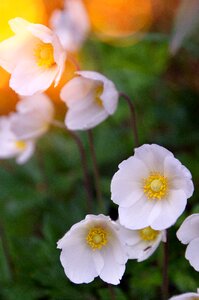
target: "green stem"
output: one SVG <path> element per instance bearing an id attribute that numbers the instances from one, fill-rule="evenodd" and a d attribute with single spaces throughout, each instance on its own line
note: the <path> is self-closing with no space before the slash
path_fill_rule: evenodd
<path id="1" fill-rule="evenodd" d="M 136 114 L 134 105 L 129 96 L 122 92 L 120 92 L 119 95 L 121 97 L 125 100 L 126 100 L 127 103 L 129 107 L 131 114 L 131 120 L 133 132 L 134 138 L 134 142 L 136 147 L 139 146 L 139 142 L 138 135 L 137 125 Z"/>
<path id="2" fill-rule="evenodd" d="M 165 243 L 163 243 L 163 262 L 162 279 L 162 300 L 167 300 L 168 298 L 169 291 L 169 287 L 168 270 L 168 263 L 169 259 L 168 254 L 169 253 L 168 250 L 168 232 L 167 230 L 167 239 Z"/>
<path id="3" fill-rule="evenodd" d="M 94 178 L 95 182 L 96 193 L 98 202 L 100 209 L 103 209 L 102 200 L 102 194 L 100 186 L 100 176 L 98 167 L 97 162 L 95 150 L 94 146 L 94 142 L 92 130 L 88 130 L 87 133 L 88 131 L 89 148 L 90 148 L 91 157 L 93 165 Z"/>

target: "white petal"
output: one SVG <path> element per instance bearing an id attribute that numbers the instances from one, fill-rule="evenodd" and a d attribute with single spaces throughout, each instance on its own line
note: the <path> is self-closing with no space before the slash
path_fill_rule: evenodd
<path id="1" fill-rule="evenodd" d="M 29 25 L 31 25 L 31 23 L 24 19 L 19 17 L 9 20 L 9 24 L 11 28 L 14 33 L 24 35 L 26 32 Z"/>
<path id="2" fill-rule="evenodd" d="M 171 297 L 171 298 L 168 299 L 170 300 L 188 300 L 199 299 L 199 294 L 195 293 L 186 293 L 179 295 Z"/>
<path id="3" fill-rule="evenodd" d="M 178 191 L 170 191 L 170 193 L 167 199 L 157 200 L 160 202 L 161 206 L 161 210 L 159 216 L 152 222 L 150 226 L 154 229 L 158 230 L 162 230 L 168 228 L 174 224 L 179 216 L 182 214 L 186 206 L 187 202 L 187 198 L 184 192 L 180 190 L 176 190 Z"/>
<path id="4" fill-rule="evenodd" d="M 92 254 L 92 257 L 95 267 L 96 270 L 98 275 L 99 275 L 101 271 L 104 266 L 104 261 L 103 256 L 102 256 L 100 251 L 92 251 L 91 256 Z"/>
<path id="5" fill-rule="evenodd" d="M 174 157 L 173 156 L 173 155 L 170 151 L 163 147 L 155 144 L 148 145 L 150 144 L 145 144 L 135 149 L 135 157 L 138 158 L 143 161 L 150 170 L 152 172 L 162 172 L 163 170 L 163 165 L 164 159 L 168 156 Z"/>
<path id="6" fill-rule="evenodd" d="M 17 104 L 17 112 L 11 116 L 11 129 L 16 135 L 18 139 L 26 139 L 35 138 L 40 136 L 46 132 L 50 124 L 53 119 L 54 113 L 54 108 L 52 103 L 46 95 L 42 94 L 38 94 L 28 97 L 21 99 Z"/>
<path id="7" fill-rule="evenodd" d="M 66 275 L 72 282 L 77 283 L 89 283 L 98 275 L 95 266 L 94 262 L 92 258 L 92 251 L 86 243 L 85 238 L 85 234 L 86 224 L 85 220 L 84 220 L 72 226 L 72 228 L 66 233 L 62 239 L 58 241 L 58 248 L 62 249 L 60 259 Z"/>
<path id="8" fill-rule="evenodd" d="M 147 259 L 155 252 L 158 247 L 160 243 L 162 238 L 162 234 L 160 233 L 158 237 L 157 237 L 155 241 L 148 242 L 148 244 L 146 248 L 142 249 L 142 253 L 141 251 L 138 258 L 138 262 L 139 262 L 143 261 Z"/>
<path id="9" fill-rule="evenodd" d="M 18 156 L 16 160 L 16 161 L 18 164 L 22 164 L 26 163 L 29 158 L 33 155 L 35 148 L 35 142 L 33 141 L 27 141 L 26 143 L 26 147 L 24 151 L 19 155 Z"/>
<path id="10" fill-rule="evenodd" d="M 111 182 L 111 198 L 113 202 L 122 206 L 125 207 L 133 205 L 136 201 L 138 201 L 143 194 L 143 189 L 142 187 L 143 183 L 143 179 L 147 177 L 148 175 L 148 171 L 142 161 L 134 157 L 130 157 L 119 165 L 119 169 L 114 175 Z"/>
<path id="11" fill-rule="evenodd" d="M 161 200 L 159 201 L 160 200 L 156 200 L 156 202 L 153 207 L 151 211 L 148 216 L 148 220 L 149 224 L 152 224 L 155 219 L 160 215 L 162 209 Z"/>
<path id="12" fill-rule="evenodd" d="M 105 247 L 101 250 L 104 260 L 104 266 L 100 274 L 99 275 L 102 280 L 108 283 L 110 283 L 116 285 L 120 283 L 120 279 L 121 279 L 124 273 L 125 269 L 125 264 L 120 264 L 116 261 L 114 256 L 112 247 L 107 247 L 109 246 Z"/>
<path id="13" fill-rule="evenodd" d="M 67 0 L 66 6 L 64 10 L 55 10 L 52 15 L 50 22 L 51 26 L 56 34 L 58 35 L 63 46 L 66 49 L 73 52 L 79 49 L 81 46 L 88 33 L 89 27 L 89 22 L 88 18 L 87 13 L 81 0 Z"/>
<path id="14" fill-rule="evenodd" d="M 188 198 L 192 196 L 193 192 L 194 189 L 192 180 L 191 179 L 191 174 L 186 167 L 185 167 L 176 159 L 172 157 L 167 157 L 164 162 L 164 175 L 169 179 L 169 183 L 172 189 L 179 189 L 183 190 L 186 194 Z"/>
<path id="15" fill-rule="evenodd" d="M 119 229 L 121 240 L 122 238 L 123 243 L 124 243 L 130 246 L 133 245 L 137 244 L 140 240 L 140 238 L 139 231 L 137 230 L 131 230 L 124 227 L 120 225 L 120 229 Z"/>
<path id="16" fill-rule="evenodd" d="M 106 111 L 99 107 L 97 104 L 93 103 L 94 104 L 90 105 L 89 109 L 82 110 L 81 112 L 79 111 L 69 110 L 66 115 L 65 122 L 66 125 L 68 129 L 73 130 L 86 130 L 94 127 L 100 123 L 108 117 Z"/>
<path id="17" fill-rule="evenodd" d="M 140 200 L 130 207 L 125 208 L 120 206 L 119 207 L 119 220 L 121 224 L 127 228 L 132 229 L 140 229 L 149 226 L 148 216 L 152 210 L 156 202 L 148 200 L 144 195 Z"/>
<path id="18" fill-rule="evenodd" d="M 199 250 L 199 238 L 192 240 L 187 247 L 185 255 L 186 259 L 189 260 L 190 263 L 193 268 L 197 271 L 199 271 L 199 254 L 198 256 Z"/>
<path id="19" fill-rule="evenodd" d="M 111 81 L 103 75 L 97 72 L 89 71 L 78 71 L 76 73 L 86 78 L 94 80 L 103 82 L 103 92 L 100 98 L 102 99 L 103 103 L 103 104 L 105 108 L 109 114 L 113 114 L 115 111 L 117 107 L 119 95 L 118 91 L 117 91 L 115 86 L 112 81 Z"/>
<path id="20" fill-rule="evenodd" d="M 22 36 L 17 35 L 10 38 L 0 43 L 0 64 L 7 72 L 11 73 L 20 61 L 21 61 L 28 58 L 31 54 L 33 51 L 33 47 L 34 49 L 35 42 L 34 38 L 33 38 L 29 36 Z"/>
<path id="21" fill-rule="evenodd" d="M 44 25 L 40 24 L 36 24 L 30 23 L 29 24 L 27 28 L 28 31 L 37 38 L 44 42 L 45 43 L 52 43 L 53 37 L 53 33 L 49 28 Z"/>
<path id="22" fill-rule="evenodd" d="M 49 69 L 44 69 L 40 67 L 38 67 L 34 61 L 24 61 L 17 65 L 17 66 L 14 70 L 11 76 L 10 83 L 10 87 L 14 90 L 19 94 L 25 96 L 30 96 L 36 93 L 42 92 L 43 91 L 47 89 L 52 83 L 56 75 L 57 71 L 57 67 L 52 67 Z"/>
<path id="23" fill-rule="evenodd" d="M 61 91 L 60 96 L 62 100 L 66 103 L 69 108 L 74 107 L 76 107 L 77 110 L 81 104 L 82 101 L 83 103 L 85 98 L 86 100 L 90 94 L 92 97 L 92 94 L 94 90 L 100 83 L 98 80 L 97 82 L 81 77 L 75 77 L 67 83 L 64 86 Z"/>
<path id="24" fill-rule="evenodd" d="M 192 240 L 199 237 L 199 214 L 193 214 L 184 220 L 184 221 L 177 232 L 177 236 L 180 241 L 184 244 L 187 244 Z"/>

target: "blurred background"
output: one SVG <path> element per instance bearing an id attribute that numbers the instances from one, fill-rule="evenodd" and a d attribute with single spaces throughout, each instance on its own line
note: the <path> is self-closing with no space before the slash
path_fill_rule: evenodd
<path id="1" fill-rule="evenodd" d="M 131 97 L 136 109 L 140 145 L 144 143 L 157 143 L 171 150 L 180 161 L 192 172 L 195 189 L 194 195 L 188 202 L 186 210 L 169 232 L 169 291 L 170 295 L 197 290 L 199 279 L 198 274 L 184 258 L 185 248 L 176 238 L 176 231 L 184 219 L 190 214 L 199 212 L 198 192 L 199 188 L 198 164 L 199 160 L 199 131 L 198 104 L 199 82 L 198 78 L 199 60 L 199 0 L 82 0 L 88 20 L 89 27 L 81 45 L 70 51 L 83 69 L 99 71 L 114 81 L 118 89 Z M 71 226 L 85 217 L 88 212 L 86 195 L 84 189 L 80 157 L 76 143 L 63 129 L 52 128 L 38 143 L 36 153 L 29 162 L 22 166 L 17 165 L 14 160 L 0 160 L 0 300 L 34 300 L 111 299 L 111 295 L 106 283 L 98 279 L 88 285 L 73 285 L 65 276 L 59 260 L 60 251 L 56 249 L 56 243 Z M 105 205 L 104 212 L 99 209 L 96 199 L 96 193 L 93 180 L 93 171 L 88 144 L 87 134 L 83 132 L 79 133 L 85 147 L 88 159 L 89 174 L 93 189 L 93 213 L 103 213 L 117 219 L 117 207 L 110 200 L 110 183 L 119 163 L 133 154 L 134 142 L 129 119 L 130 115 L 125 101 L 121 100 L 115 114 L 93 130 L 95 147 L 100 174 L 101 188 Z M 139 263 L 133 260 L 128 262 L 127 269 L 119 286 L 112 289 L 115 299 L 122 300 L 133 299 L 150 300 L 161 299 L 162 267 L 162 246 L 146 261 Z M 62 12 L 67 9 L 67 0 L 0 0 L 0 42 L 12 35 L 8 23 L 9 19 L 20 16 L 31 22 L 40 23 L 53 27 L 52 17 L 55 11 Z M 9 87 L 9 74 L 0 68 L 0 116 L 6 115 L 15 110 L 15 106 L 19 98 Z M 59 97 L 60 88 L 74 75 L 75 66 L 67 60 L 65 71 L 57 88 L 51 87 L 47 92 L 55 105 L 57 119 L 63 120 L 66 109 Z"/>

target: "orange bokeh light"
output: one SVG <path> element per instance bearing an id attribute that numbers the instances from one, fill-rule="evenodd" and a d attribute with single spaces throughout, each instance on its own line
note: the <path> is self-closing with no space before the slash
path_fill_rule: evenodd
<path id="1" fill-rule="evenodd" d="M 147 28 L 151 24 L 152 18 L 152 9 L 151 0 L 89 0 L 84 0 L 85 5 L 88 13 L 93 30 L 97 33 L 115 38 L 126 37 Z"/>
<path id="2" fill-rule="evenodd" d="M 0 11 L 1 15 L 0 22 L 0 41 L 1 41 L 13 35 L 13 34 L 8 23 L 9 20 L 16 17 L 21 17 L 31 22 L 36 23 L 48 24 L 48 20 L 50 16 L 54 9 L 63 7 L 64 0 L 4 0 L 0 0 Z M 0 67 L 0 115 L 6 115 L 10 112 L 15 110 L 15 106 L 19 99 L 19 97 L 9 86 L 9 81 L 10 75 Z M 58 97 L 58 91 L 53 93 L 49 92 L 54 98 Z"/>

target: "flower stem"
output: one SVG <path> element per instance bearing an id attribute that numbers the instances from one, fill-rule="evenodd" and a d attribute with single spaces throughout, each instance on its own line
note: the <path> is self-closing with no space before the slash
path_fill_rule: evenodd
<path id="1" fill-rule="evenodd" d="M 108 284 L 108 288 L 110 293 L 110 299 L 112 300 L 116 300 L 115 291 L 112 285 L 110 284 Z"/>
<path id="2" fill-rule="evenodd" d="M 98 203 L 100 208 L 102 209 L 102 195 L 100 185 L 100 176 L 98 167 L 97 162 L 95 150 L 94 146 L 94 142 L 92 130 L 88 130 L 87 133 L 88 131 L 89 148 L 90 148 L 91 157 L 93 165 L 94 176 L 96 192 Z"/>
<path id="3" fill-rule="evenodd" d="M 80 138 L 77 134 L 72 131 L 68 130 L 62 122 L 55 120 L 52 123 L 52 125 L 54 125 L 59 128 L 67 130 L 67 131 L 76 143 L 80 154 L 81 159 L 82 167 L 84 178 L 84 184 L 87 196 L 87 208 L 88 212 L 91 212 L 92 210 L 92 205 L 93 201 L 91 189 L 90 184 L 88 168 L 86 153 L 82 142 Z"/>
<path id="4" fill-rule="evenodd" d="M 0 222 L 0 236 L 2 244 L 3 251 L 5 256 L 8 268 L 8 275 L 10 280 L 14 279 L 13 278 L 14 266 L 10 253 L 8 243 L 5 232 L 2 222 Z"/>
<path id="5" fill-rule="evenodd" d="M 88 168 L 86 153 L 82 142 L 78 135 L 73 132 L 68 130 L 69 133 L 76 143 L 78 147 L 81 158 L 82 168 L 84 176 L 84 183 L 88 201 L 87 202 L 87 208 L 90 213 L 92 210 L 92 205 L 93 201 L 92 196 L 90 185 L 89 175 Z"/>
<path id="6" fill-rule="evenodd" d="M 68 53 L 67 56 L 68 60 L 75 66 L 76 70 L 76 71 L 80 71 L 81 69 L 79 64 L 75 58 L 74 59 L 74 55 L 73 57 L 72 55 Z"/>
<path id="7" fill-rule="evenodd" d="M 168 298 L 169 281 L 168 278 L 168 259 L 169 261 L 168 252 L 168 230 L 167 233 L 167 239 L 165 243 L 163 243 L 163 262 L 162 279 L 162 300 L 167 300 Z"/>
<path id="8" fill-rule="evenodd" d="M 136 116 L 135 107 L 129 96 L 122 92 L 120 92 L 119 95 L 121 97 L 125 100 L 126 100 L 127 103 L 129 107 L 131 114 L 131 120 L 133 132 L 134 138 L 134 142 L 136 147 L 139 146 L 139 142 L 138 135 L 137 125 Z"/>

